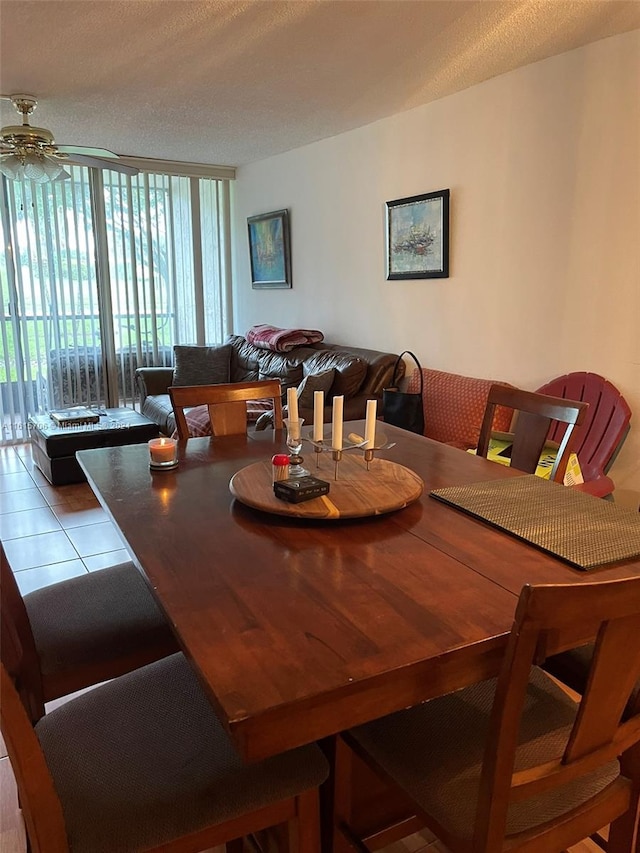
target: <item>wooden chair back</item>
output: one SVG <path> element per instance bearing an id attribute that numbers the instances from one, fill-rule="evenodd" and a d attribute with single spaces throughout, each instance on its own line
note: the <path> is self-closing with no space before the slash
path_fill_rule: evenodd
<path id="1" fill-rule="evenodd" d="M 511 466 L 527 473 L 535 473 L 541 453 L 546 443 L 552 421 L 559 421 L 567 424 L 549 478 L 558 482 L 563 481 L 572 445 L 573 428 L 582 422 L 588 408 L 588 403 L 557 398 L 506 386 L 494 384 L 489 391 L 485 412 L 481 428 L 477 451 L 478 456 L 487 457 L 496 407 L 501 406 L 513 409 L 516 414 L 512 426 L 513 442 L 511 456 Z"/>
<path id="2" fill-rule="evenodd" d="M 185 409 L 204 405 L 208 407 L 213 436 L 237 435 L 247 433 L 247 412 L 246 405 L 248 401 L 267 399 L 273 401 L 274 419 L 274 428 L 281 429 L 283 425 L 281 387 L 279 380 L 264 380 L 264 381 L 194 386 L 169 386 L 169 392 L 176 420 L 179 439 L 189 439 L 189 431 Z"/>
<path id="3" fill-rule="evenodd" d="M 14 662 L 20 657 L 19 640 L 13 623 L 2 618 L 2 663 L 0 667 L 0 686 L 2 697 L 0 705 L 0 727 L 20 794 L 20 806 L 29 841 L 29 850 L 33 853 L 66 853 L 69 849 L 62 808 L 32 723 L 24 695 L 18 692 L 19 675 L 10 673 L 6 664 Z"/>
<path id="4" fill-rule="evenodd" d="M 477 810 L 473 850 L 482 851 L 503 850 L 508 804 L 556 789 L 589 773 L 617 757 L 640 740 L 640 716 L 637 712 L 620 720 L 640 673 L 640 578 L 586 584 L 525 586 L 521 592 L 509 641 L 498 682 L 486 745 Z M 513 773 L 520 720 L 532 666 L 551 633 L 556 640 L 584 635 L 585 628 L 597 630 L 595 648 L 586 688 L 562 755 L 558 760 Z M 620 777 L 587 808 L 601 810 L 603 826 L 626 811 L 630 800 L 630 782 Z M 563 833 L 570 822 L 563 816 L 554 827 L 545 826 L 543 834 L 555 831 L 557 843 L 543 849 L 562 849 L 567 843 Z"/>
<path id="5" fill-rule="evenodd" d="M 14 676 L 28 715 L 32 722 L 36 722 L 44 713 L 44 692 L 39 659 L 31 626 L 26 608 L 1 542 L 0 543 L 0 618 L 2 625 L 2 636 L 4 641 L 6 630 L 7 636 L 0 649 L 2 660 L 10 673 Z"/>

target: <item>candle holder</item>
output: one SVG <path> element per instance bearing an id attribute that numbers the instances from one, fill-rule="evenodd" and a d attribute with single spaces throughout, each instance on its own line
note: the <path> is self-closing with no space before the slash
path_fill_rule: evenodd
<path id="1" fill-rule="evenodd" d="M 177 450 L 177 440 L 167 437 L 161 437 L 152 439 L 148 442 L 149 454 L 149 466 L 152 471 L 166 471 L 175 469 L 178 465 Z"/>
<path id="2" fill-rule="evenodd" d="M 376 451 L 377 452 L 391 448 L 395 446 L 397 442 L 387 442 L 385 433 L 377 432 L 375 436 L 375 444 L 373 448 L 366 447 L 364 450 L 364 459 L 367 471 L 370 471 L 370 465 L 374 458 Z"/>
<path id="3" fill-rule="evenodd" d="M 331 450 L 332 458 L 334 462 L 334 480 L 338 480 L 339 463 L 342 461 L 343 450 Z M 352 448 L 346 448 L 347 450 Z"/>
<path id="4" fill-rule="evenodd" d="M 295 421 L 285 417 L 284 422 L 287 430 L 286 443 L 290 451 L 290 455 L 289 478 L 295 478 L 309 476 L 310 472 L 302 466 L 303 458 L 300 454 L 302 447 L 303 440 L 302 435 L 302 426 L 305 419 L 299 419 Z"/>
<path id="5" fill-rule="evenodd" d="M 340 450 L 333 449 L 332 442 L 331 427 L 328 427 L 322 439 L 314 439 L 313 434 L 313 428 L 310 428 L 307 434 L 302 439 L 312 444 L 316 457 L 316 468 L 320 467 L 321 454 L 331 452 L 334 464 L 334 479 L 338 480 L 338 466 L 342 458 L 343 452 L 347 452 L 354 449 L 360 448 L 366 442 L 363 438 L 354 434 L 348 435 L 349 443 L 344 444 Z"/>
<path id="6" fill-rule="evenodd" d="M 335 464 L 334 479 L 338 480 L 338 466 L 342 458 L 342 453 L 362 448 L 367 470 L 370 470 L 370 465 L 376 453 L 394 447 L 397 442 L 387 442 L 387 435 L 381 431 L 376 431 L 374 448 L 366 448 L 367 442 L 360 434 L 348 433 L 348 443 L 344 444 L 342 450 L 333 450 L 330 431 L 326 432 L 322 440 L 313 439 L 313 430 L 311 430 L 302 438 L 313 445 L 316 456 L 316 467 L 320 467 L 321 453 L 330 451 Z"/>

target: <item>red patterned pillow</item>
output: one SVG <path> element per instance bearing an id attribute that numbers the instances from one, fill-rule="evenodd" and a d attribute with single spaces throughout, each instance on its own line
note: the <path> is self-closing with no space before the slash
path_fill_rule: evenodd
<path id="1" fill-rule="evenodd" d="M 206 404 L 188 410 L 185 414 L 185 416 L 190 437 L 208 436 L 212 434 L 208 408 Z M 177 430 L 176 429 L 171 437 L 178 438 Z"/>
<path id="2" fill-rule="evenodd" d="M 425 425 L 425 436 L 462 449 L 476 448 L 489 390 L 496 381 L 475 378 L 441 371 L 423 368 L 424 387 L 423 402 Z M 509 410 L 499 406 L 496 412 L 493 428 L 500 431 L 508 431 L 513 413 Z M 420 390 L 420 379 L 417 367 L 410 378 L 407 390 L 414 393 Z"/>
<path id="3" fill-rule="evenodd" d="M 273 400 L 269 399 L 260 399 L 247 402 L 247 420 L 250 424 L 256 422 L 260 415 L 273 410 Z"/>

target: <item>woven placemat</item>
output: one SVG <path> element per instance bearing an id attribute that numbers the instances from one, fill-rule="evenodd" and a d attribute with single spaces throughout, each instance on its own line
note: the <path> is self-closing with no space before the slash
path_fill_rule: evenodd
<path id="1" fill-rule="evenodd" d="M 640 555 L 640 513 L 619 507 L 608 501 L 602 500 L 533 475 L 434 490 L 429 495 L 485 521 L 583 570 L 587 570 Z"/>

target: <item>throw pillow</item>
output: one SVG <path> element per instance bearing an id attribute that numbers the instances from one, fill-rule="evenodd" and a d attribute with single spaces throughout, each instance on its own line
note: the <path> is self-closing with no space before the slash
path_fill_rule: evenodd
<path id="1" fill-rule="evenodd" d="M 212 434 L 211 424 L 209 416 L 209 410 L 207 405 L 201 405 L 188 410 L 185 414 L 189 435 L 193 437 L 208 436 Z M 176 428 L 171 437 L 178 439 L 178 433 Z"/>
<path id="2" fill-rule="evenodd" d="M 304 373 L 318 373 L 333 368 L 335 369 L 334 383 L 332 389 L 332 396 L 344 395 L 346 400 L 354 396 L 359 390 L 365 380 L 368 368 L 368 364 L 363 360 L 342 350 L 331 350 L 320 350 L 304 361 Z"/>
<path id="3" fill-rule="evenodd" d="M 334 381 L 335 373 L 333 368 L 322 372 L 305 376 L 297 389 L 297 394 L 298 404 L 300 408 L 313 409 L 314 405 L 314 391 L 323 391 L 327 395 Z"/>
<path id="4" fill-rule="evenodd" d="M 175 364 L 173 384 L 181 386 L 204 385 L 228 383 L 230 379 L 230 368 L 231 344 L 226 344 L 218 347 L 196 346 L 187 346 L 177 345 L 173 347 Z"/>

